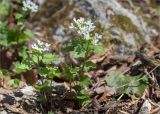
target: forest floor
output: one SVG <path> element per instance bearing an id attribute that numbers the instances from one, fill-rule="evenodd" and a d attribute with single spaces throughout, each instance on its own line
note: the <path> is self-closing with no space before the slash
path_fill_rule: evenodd
<path id="1" fill-rule="evenodd" d="M 159 105 L 160 97 L 160 46 L 160 40 L 159 35 L 151 44 L 147 44 L 143 46 L 143 48 L 138 51 L 135 55 L 112 55 L 113 46 L 108 47 L 106 53 L 102 56 L 94 55 L 89 59 L 93 61 L 97 64 L 97 69 L 89 72 L 91 82 L 91 86 L 89 90 L 91 95 L 91 100 L 86 107 L 79 109 L 78 102 L 70 97 L 72 94 L 67 92 L 65 89 L 67 88 L 67 82 L 59 81 L 55 82 L 55 88 L 54 93 L 50 101 L 46 106 L 51 105 L 55 113 L 58 114 L 68 113 L 75 114 L 91 113 L 96 114 L 98 113 L 101 114 L 147 114 L 151 113 L 152 114 L 156 114 L 160 113 L 160 103 Z M 0 88 L 0 114 L 26 114 L 33 113 L 31 114 L 41 113 L 46 109 L 41 108 L 41 105 L 37 102 L 36 97 L 36 90 L 31 86 L 26 85 L 24 81 L 19 89 Z M 106 77 L 109 73 L 118 71 L 123 73 L 117 74 L 117 78 L 110 80 L 114 83 L 120 74 L 125 76 L 129 75 L 135 77 L 140 74 L 144 74 L 147 76 L 148 82 L 147 86 L 142 94 L 140 98 L 133 98 L 137 96 L 133 94 L 125 94 L 117 95 L 117 89 L 114 87 L 110 87 L 107 81 Z M 66 93 L 64 98 L 60 97 L 62 94 Z M 144 49 L 149 53 L 142 53 Z"/>
<path id="2" fill-rule="evenodd" d="M 68 89 L 69 87 L 69 81 L 62 78 L 55 78 L 52 93 L 50 97 L 47 102 L 40 103 L 36 96 L 40 94 L 34 87 L 34 85 L 37 80 L 36 71 L 33 69 L 15 77 L 21 80 L 18 88 L 13 88 L 9 87 L 7 83 L 12 78 L 16 78 L 12 76 L 13 74 L 2 81 L 3 83 L 0 88 L 0 114 L 160 114 L 160 35 L 155 36 L 151 42 L 142 44 L 134 53 L 130 54 L 117 54 L 116 51 L 120 46 L 110 43 L 105 48 L 105 53 L 101 55 L 96 54 L 87 59 L 96 64 L 96 69 L 90 70 L 87 74 L 90 80 L 90 83 L 88 91 L 90 99 L 85 105 L 81 105 L 77 100 L 73 98 L 74 93 Z M 12 50 L 8 49 L 0 50 L 0 67 L 12 68 L 10 66 L 15 62 L 14 57 Z M 35 34 L 44 37 L 48 40 L 48 37 L 53 37 L 53 30 L 49 30 L 50 23 L 44 19 L 45 22 L 40 23 L 41 26 L 46 25 L 46 27 L 41 28 L 47 29 Z M 60 12 L 65 10 L 63 8 L 59 12 L 54 14 L 52 17 L 55 18 L 50 22 L 58 22 L 52 24 L 55 26 L 59 22 L 59 18 L 64 14 Z M 54 41 L 52 45 L 53 50 L 57 53 L 61 54 L 60 50 L 61 44 Z M 31 23 L 27 25 L 31 28 L 34 19 L 30 19 Z M 35 22 L 32 26 L 37 26 Z M 112 42 L 117 42 L 115 41 L 112 40 Z M 52 42 L 54 40 L 51 38 Z M 72 57 L 69 59 L 72 60 Z"/>

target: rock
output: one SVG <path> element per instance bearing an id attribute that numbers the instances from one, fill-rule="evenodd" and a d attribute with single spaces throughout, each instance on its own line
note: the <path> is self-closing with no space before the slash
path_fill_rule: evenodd
<path id="1" fill-rule="evenodd" d="M 4 95 L 0 94 L 0 102 L 4 99 Z"/>
<path id="2" fill-rule="evenodd" d="M 110 18 L 116 16 L 116 20 L 118 15 L 124 18 L 120 20 L 121 22 L 125 20 L 125 18 L 130 22 L 124 22 L 124 24 L 128 24 L 127 28 L 129 25 L 129 23 L 132 27 L 130 31 L 125 31 L 119 30 L 122 32 L 117 33 L 119 38 L 124 37 L 123 40 L 123 42 L 125 42 L 131 46 L 137 48 L 141 43 L 142 42 L 146 42 L 150 42 L 150 38 L 157 35 L 159 33 L 153 28 L 148 26 L 147 24 L 142 17 L 135 14 L 134 11 L 125 8 L 116 0 L 86 0 L 91 6 L 94 11 L 92 12 L 95 12 L 96 18 L 101 24 L 103 26 L 107 29 L 111 29 L 109 28 L 114 25 L 115 21 L 112 22 L 112 20 L 114 19 Z M 112 14 L 111 12 L 109 16 L 107 13 L 108 9 L 110 11 L 112 11 Z M 115 24 L 116 27 L 119 22 Z M 118 28 L 120 27 L 120 25 L 117 29 L 121 29 L 123 28 Z M 136 35 L 138 32 L 139 36 Z M 140 41 L 142 41 L 140 42 L 137 42 L 137 40 Z M 118 18 L 120 18 L 119 16 Z"/>
<path id="3" fill-rule="evenodd" d="M 148 15 L 146 14 L 139 15 L 138 13 L 141 13 L 141 11 L 133 11 L 136 9 L 128 9 L 121 4 L 119 0 L 65 0 L 65 3 L 63 0 L 59 1 L 55 0 L 45 0 L 44 4 L 50 4 L 48 5 L 43 5 L 42 9 L 42 13 L 38 12 L 40 13 L 34 18 L 36 18 L 35 20 L 41 23 L 42 27 L 46 26 L 49 31 L 51 28 L 53 34 L 51 37 L 59 42 L 64 43 L 71 37 L 71 32 L 68 28 L 68 26 L 71 22 L 74 17 L 85 17 L 91 19 L 96 19 L 99 23 L 101 28 L 105 27 L 104 28 L 104 39 L 106 36 L 106 32 L 110 32 L 107 34 L 109 34 L 111 39 L 117 39 L 121 41 L 122 43 L 117 46 L 121 48 L 118 48 L 118 53 L 127 53 L 128 49 L 132 51 L 130 52 L 136 51 L 137 48 L 141 46 L 144 42 L 150 42 L 151 38 L 157 35 L 158 35 L 157 28 L 157 27 L 150 25 L 149 22 L 144 19 L 144 15 Z M 49 13 L 50 17 L 50 18 L 44 15 Z M 153 21 L 151 17 L 151 15 L 148 20 Z M 127 47 L 129 48 L 126 50 L 122 48 L 126 48 Z M 141 8 L 140 6 L 136 6 L 136 7 Z M 49 7 L 53 7 L 52 9 Z M 134 5 L 136 4 L 131 4 Z M 122 50 L 124 51 L 119 51 Z"/>
<path id="4" fill-rule="evenodd" d="M 0 114 L 8 114 L 7 111 L 3 110 L 4 111 L 0 111 Z"/>
<path id="5" fill-rule="evenodd" d="M 37 0 L 38 4 L 41 5 L 46 1 L 44 0 Z"/>
<path id="6" fill-rule="evenodd" d="M 151 109 L 151 105 L 149 101 L 147 100 L 145 100 L 138 114 L 150 114 Z"/>
<path id="7" fill-rule="evenodd" d="M 25 95 L 32 96 L 33 95 L 34 97 L 35 93 L 35 88 L 32 86 L 25 86 L 24 88 L 20 89 L 20 93 L 21 92 Z"/>
<path id="8" fill-rule="evenodd" d="M 70 36 L 66 34 L 69 34 L 68 31 L 66 31 L 64 27 L 61 25 L 58 27 L 57 27 L 53 34 L 53 38 L 57 40 L 57 41 L 62 43 L 66 41 L 70 38 Z"/>

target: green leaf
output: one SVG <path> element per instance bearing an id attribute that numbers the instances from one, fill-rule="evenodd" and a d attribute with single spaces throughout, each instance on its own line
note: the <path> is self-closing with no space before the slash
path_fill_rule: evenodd
<path id="1" fill-rule="evenodd" d="M 96 53 L 103 55 L 105 52 L 105 51 L 104 47 L 103 47 L 99 45 L 94 45 L 93 48 L 93 52 Z"/>
<path id="2" fill-rule="evenodd" d="M 14 14 L 16 19 L 19 19 L 23 17 L 23 15 L 19 13 L 16 13 Z"/>
<path id="3" fill-rule="evenodd" d="M 0 45 L 4 46 L 8 46 L 8 40 L 7 42 L 8 34 L 7 22 L 2 22 L 4 23 L 0 23 Z"/>
<path id="4" fill-rule="evenodd" d="M 10 6 L 9 3 L 9 1 L 7 0 L 0 0 L 0 19 L 3 17 L 8 15 Z"/>
<path id="5" fill-rule="evenodd" d="M 24 33 L 27 37 L 34 38 L 35 37 L 33 32 L 29 29 L 26 29 L 24 32 Z"/>
<path id="6" fill-rule="evenodd" d="M 3 69 L 2 72 L 4 76 L 8 76 L 9 75 L 9 71 L 5 69 Z"/>
<path id="7" fill-rule="evenodd" d="M 143 94 L 145 89 L 146 89 L 148 81 L 147 76 L 144 75 L 140 76 L 142 75 L 135 76 L 123 75 L 123 74 L 119 72 L 115 72 L 110 74 L 108 75 L 110 76 L 106 77 L 107 84 L 110 86 L 117 88 L 117 93 L 120 94 L 126 94 L 130 96 L 133 95 L 138 95 L 139 97 Z"/>
<path id="8" fill-rule="evenodd" d="M 19 74 L 20 73 L 25 72 L 33 68 L 35 65 L 36 64 L 32 63 L 34 62 L 28 59 L 25 60 L 21 62 L 22 63 L 16 62 L 14 65 L 13 72 L 14 70 L 14 72 Z"/>
<path id="9" fill-rule="evenodd" d="M 89 101 L 90 98 L 88 94 L 86 93 L 88 92 L 83 93 L 85 92 L 78 92 L 76 95 L 76 99 L 82 104 L 83 104 L 88 101 Z"/>
<path id="10" fill-rule="evenodd" d="M 36 56 L 40 56 L 42 54 L 37 50 L 33 49 L 27 52 L 29 53 Z"/>
<path id="11" fill-rule="evenodd" d="M 11 81 L 10 79 L 8 83 L 10 87 L 17 88 L 19 86 L 20 80 L 18 79 L 11 79 Z"/>
<path id="12" fill-rule="evenodd" d="M 52 62 L 56 61 L 60 58 L 56 55 L 52 54 L 48 53 L 50 54 L 45 54 L 42 60 L 43 63 L 48 64 L 52 64 Z"/>
<path id="13" fill-rule="evenodd" d="M 34 35 L 32 31 L 28 29 L 26 29 L 20 33 L 19 34 L 19 43 L 23 42 L 28 38 L 34 38 Z"/>
<path id="14" fill-rule="evenodd" d="M 0 71 L 0 79 L 2 77 L 3 79 L 3 74 L 1 70 Z"/>
<path id="15" fill-rule="evenodd" d="M 48 114 L 55 114 L 51 111 L 49 111 Z"/>
<path id="16" fill-rule="evenodd" d="M 84 63 L 84 70 L 87 71 L 91 69 L 91 68 L 94 69 L 96 68 L 96 64 L 91 61 L 88 61 Z"/>
<path id="17" fill-rule="evenodd" d="M 68 78 L 70 80 L 75 80 L 76 76 L 77 75 L 79 71 L 79 67 L 73 67 L 72 65 L 66 64 L 62 64 L 62 65 L 64 69 L 64 71 L 62 75 L 66 77 L 64 78 Z"/>
<path id="18" fill-rule="evenodd" d="M 71 53 L 73 53 L 73 57 L 76 58 L 85 58 L 86 55 L 90 55 L 91 49 L 90 50 L 90 45 L 92 45 L 91 41 L 82 40 L 78 43 L 77 44 L 73 52 Z"/>
<path id="19" fill-rule="evenodd" d="M 75 58 L 84 58 L 86 54 L 86 50 L 88 43 L 86 40 L 80 38 L 76 38 L 76 37 L 70 41 L 65 47 L 64 49 L 63 47 L 63 51 L 69 53 L 67 52 L 71 52 L 71 55 Z"/>
<path id="20" fill-rule="evenodd" d="M 34 85 L 34 86 L 36 90 L 41 91 L 42 87 L 41 85 L 37 84 Z"/>
<path id="21" fill-rule="evenodd" d="M 83 41 L 78 38 L 76 36 L 73 40 L 72 38 L 71 41 L 67 43 L 63 49 L 61 50 L 64 52 L 68 52 L 66 53 L 73 51 L 74 51 L 78 44 L 84 44 L 81 42 Z"/>
<path id="22" fill-rule="evenodd" d="M 0 71 L 0 78 L 4 78 L 8 76 L 9 76 L 9 71 L 5 69 L 1 70 Z"/>
<path id="23" fill-rule="evenodd" d="M 127 83 L 128 81 L 129 83 L 128 78 L 126 80 L 126 77 L 122 74 L 119 72 L 113 72 L 115 73 L 110 73 L 108 77 L 107 76 L 106 80 L 109 86 L 116 87 L 122 86 L 123 85 Z"/>
<path id="24" fill-rule="evenodd" d="M 34 87 L 38 90 L 40 91 L 49 85 L 49 80 L 47 80 L 42 84 L 35 84 L 35 86 Z"/>
<path id="25" fill-rule="evenodd" d="M 19 47 L 18 51 L 18 55 L 24 59 L 27 59 L 28 57 L 28 55 L 27 50 L 28 50 L 27 46 L 21 46 L 23 47 Z"/>
<path id="26" fill-rule="evenodd" d="M 13 45 L 17 45 L 17 43 L 20 43 L 25 41 L 26 37 L 26 35 L 25 37 L 22 31 L 21 33 L 19 29 L 15 27 L 16 28 L 9 29 L 7 24 L 5 21 L 4 23 L 0 23 L 0 45 L 8 47 L 9 46 Z"/>
<path id="27" fill-rule="evenodd" d="M 50 71 L 48 68 L 41 68 L 39 71 L 39 75 L 44 78 L 46 78 Z"/>
<path id="28" fill-rule="evenodd" d="M 27 65 L 29 69 L 29 70 L 33 68 L 35 65 L 35 63 L 31 60 L 30 59 L 30 58 L 23 60 L 22 63 L 23 64 Z"/>
<path id="29" fill-rule="evenodd" d="M 72 51 L 71 54 L 74 58 L 78 59 L 79 58 L 84 58 L 86 54 L 86 52 L 84 51 L 80 51 L 82 52 L 78 51 L 80 52 Z"/>
<path id="30" fill-rule="evenodd" d="M 20 32 L 17 28 L 12 28 L 14 29 L 8 30 L 8 35 L 7 40 L 8 46 L 15 45 L 18 43 Z"/>
<path id="31" fill-rule="evenodd" d="M 52 78 L 57 77 L 61 76 L 61 74 L 57 68 L 52 68 L 54 67 L 48 69 L 50 70 L 49 74 L 49 79 L 54 79 Z"/>
<path id="32" fill-rule="evenodd" d="M 39 64 L 39 63 L 42 59 L 42 57 L 40 56 L 34 55 L 33 53 L 32 57 L 32 61 L 37 64 Z"/>
<path id="33" fill-rule="evenodd" d="M 14 15 L 17 21 L 17 25 L 23 25 L 25 21 L 23 14 L 19 13 L 15 13 Z"/>
<path id="34" fill-rule="evenodd" d="M 21 43 L 25 41 L 28 37 L 25 32 L 24 30 L 24 32 L 20 30 L 21 29 L 14 27 L 16 28 L 9 29 L 7 25 L 7 23 L 2 23 L 4 24 L 0 24 L 0 45 L 8 47 L 9 46 L 14 45 L 18 45 L 16 44 Z"/>
<path id="35" fill-rule="evenodd" d="M 13 72 L 20 74 L 18 73 L 26 72 L 28 69 L 29 71 L 29 69 L 28 65 L 22 63 L 16 62 L 18 63 L 15 63 L 13 71 L 15 71 Z"/>
<path id="36" fill-rule="evenodd" d="M 79 84 L 85 88 L 86 86 L 87 88 L 90 83 L 90 80 L 88 76 L 86 75 L 80 77 L 80 80 Z"/>
<path id="37" fill-rule="evenodd" d="M 83 100 L 88 99 L 88 95 L 84 94 L 77 94 L 76 97 L 78 100 Z"/>
<path id="38" fill-rule="evenodd" d="M 79 67 L 70 67 L 70 72 L 73 74 L 77 74 L 79 71 Z"/>
<path id="39" fill-rule="evenodd" d="M 59 77 L 60 75 L 60 73 L 57 68 L 51 67 L 44 67 L 39 70 L 39 75 L 44 78 L 53 79 L 55 77 Z"/>

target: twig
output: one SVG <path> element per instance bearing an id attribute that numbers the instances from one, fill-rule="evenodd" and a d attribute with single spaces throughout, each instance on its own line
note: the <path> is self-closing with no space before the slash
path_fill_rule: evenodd
<path id="1" fill-rule="evenodd" d="M 129 114 L 129 113 L 121 110 L 119 111 L 123 114 Z"/>
<path id="2" fill-rule="evenodd" d="M 125 94 L 121 94 L 119 98 L 116 100 L 119 101 L 124 95 Z"/>
<path id="3" fill-rule="evenodd" d="M 157 104 L 153 102 L 149 99 L 148 100 L 150 103 L 151 104 L 154 106 L 158 107 L 156 108 L 153 110 L 152 110 L 151 114 L 158 114 L 156 113 L 160 112 L 160 105 Z"/>
<path id="4" fill-rule="evenodd" d="M 160 105 L 157 104 L 153 102 L 149 99 L 148 100 L 153 106 L 160 107 Z"/>
<path id="5" fill-rule="evenodd" d="M 158 114 L 159 111 L 160 113 L 160 107 L 158 107 L 154 109 L 151 113 L 152 114 Z"/>
<path id="6" fill-rule="evenodd" d="M 153 73 L 152 72 L 157 69 L 160 65 L 160 64 L 156 66 L 147 74 Z"/>

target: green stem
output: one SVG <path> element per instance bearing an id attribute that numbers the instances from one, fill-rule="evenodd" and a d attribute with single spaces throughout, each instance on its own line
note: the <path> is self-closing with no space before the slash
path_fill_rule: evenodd
<path id="1" fill-rule="evenodd" d="M 85 54 L 84 61 L 82 64 L 82 67 L 80 67 L 79 77 L 80 79 L 80 76 L 84 75 L 84 66 L 85 64 L 83 63 L 85 63 L 87 58 L 89 54 L 89 42 L 87 42 L 86 53 Z"/>

